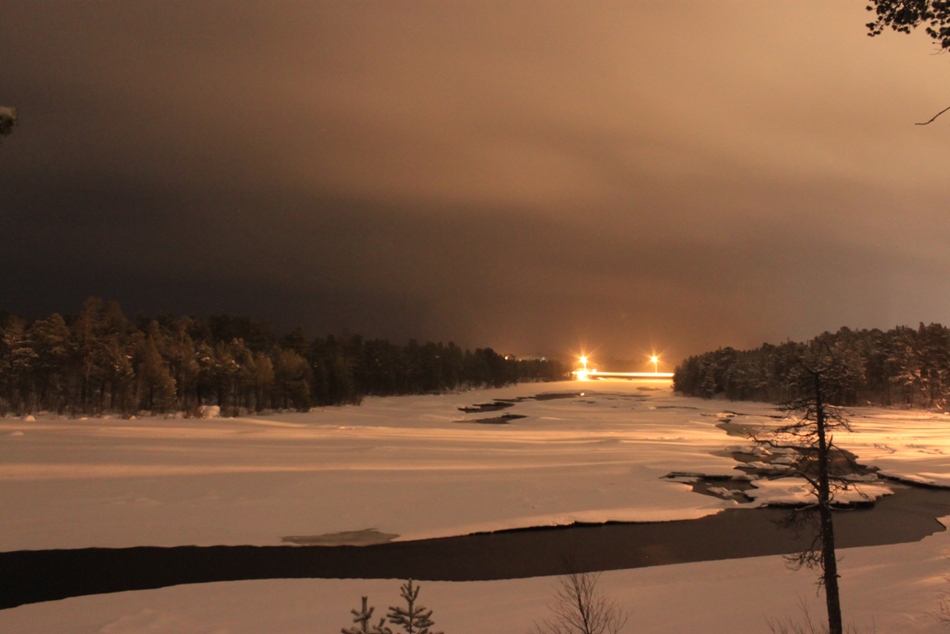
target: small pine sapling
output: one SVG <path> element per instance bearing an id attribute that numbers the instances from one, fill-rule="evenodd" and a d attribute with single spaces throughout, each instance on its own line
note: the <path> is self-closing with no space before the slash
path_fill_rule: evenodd
<path id="1" fill-rule="evenodd" d="M 405 629 L 405 634 L 443 634 L 440 632 L 432 632 L 429 628 L 433 627 L 434 623 L 431 618 L 433 611 L 417 604 L 417 598 L 420 590 L 419 586 L 414 587 L 411 579 L 400 587 L 400 594 L 406 603 L 406 607 L 396 606 L 391 606 L 387 615 L 389 622 Z"/>
<path id="2" fill-rule="evenodd" d="M 372 606 L 368 606 L 368 597 L 364 596 L 362 599 L 362 607 L 358 612 L 356 609 L 350 610 L 354 617 L 353 622 L 360 625 L 342 629 L 340 634 L 392 634 L 391 630 L 385 626 L 385 619 L 381 618 L 379 624 L 375 625 L 368 625 L 375 608 Z"/>

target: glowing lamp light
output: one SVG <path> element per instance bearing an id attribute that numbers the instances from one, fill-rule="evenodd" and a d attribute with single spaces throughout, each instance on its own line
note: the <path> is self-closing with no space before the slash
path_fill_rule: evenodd
<path id="1" fill-rule="evenodd" d="M 575 371 L 574 374 L 577 379 L 583 381 L 589 380 L 590 371 L 588 370 L 587 363 L 588 360 L 586 355 L 582 355 L 579 357 L 579 361 L 582 365 L 582 369 Z"/>
<path id="2" fill-rule="evenodd" d="M 659 359 L 658 356 L 654 355 L 650 357 L 650 361 L 654 364 L 654 374 L 658 373 L 658 363 Z"/>

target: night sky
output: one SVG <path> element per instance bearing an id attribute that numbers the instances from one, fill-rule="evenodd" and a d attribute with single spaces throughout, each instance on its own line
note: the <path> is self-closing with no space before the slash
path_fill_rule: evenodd
<path id="1" fill-rule="evenodd" d="M 19 107 L 20 123 L 0 148 L 0 308 L 31 317 L 77 310 L 89 294 L 120 301 L 127 313 L 243 314 L 270 319 L 280 330 L 300 325 L 312 336 L 346 331 L 372 337 L 448 340 L 519 354 L 568 354 L 585 349 L 625 359 L 660 349 L 671 362 L 702 350 L 805 338 L 839 326 L 882 327 L 950 319 L 950 114 L 925 127 L 914 126 L 950 104 L 950 62 L 923 33 L 866 37 L 864 1 L 674 2 L 281 2 L 4 0 L 0 5 L 0 105 Z"/>

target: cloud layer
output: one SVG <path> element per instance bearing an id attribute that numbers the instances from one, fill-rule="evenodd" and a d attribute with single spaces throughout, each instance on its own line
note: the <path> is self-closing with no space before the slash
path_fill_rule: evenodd
<path id="1" fill-rule="evenodd" d="M 250 313 L 318 334 L 346 329 L 371 336 L 439 338 L 523 353 L 561 353 L 596 345 L 619 357 L 665 348 L 673 358 L 712 347 L 810 336 L 825 329 L 948 320 L 948 124 L 914 128 L 950 100 L 950 67 L 923 36 L 866 38 L 862 3 L 791 2 L 655 3 L 347 3 L 107 2 L 88 4 L 13 0 L 0 10 L 0 102 L 20 107 L 21 123 L 0 149 L 0 286 L 5 308 L 29 314 L 74 310 L 88 293 L 119 299 L 129 310 Z"/>

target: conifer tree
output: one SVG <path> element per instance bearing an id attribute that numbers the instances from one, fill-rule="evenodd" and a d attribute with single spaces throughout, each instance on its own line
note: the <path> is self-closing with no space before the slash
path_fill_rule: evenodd
<path id="1" fill-rule="evenodd" d="M 776 430 L 775 437 L 790 439 L 798 451 L 799 457 L 794 467 L 797 474 L 808 482 L 816 499 L 818 527 L 811 546 L 800 554 L 787 556 L 787 561 L 795 568 L 806 567 L 819 570 L 821 574 L 819 583 L 825 590 L 829 634 L 839 634 L 843 632 L 832 507 L 836 491 L 852 487 L 847 471 L 835 466 L 835 460 L 851 460 L 834 444 L 833 437 L 835 430 L 852 431 L 845 410 L 828 404 L 827 395 L 835 386 L 846 385 L 850 378 L 847 367 L 836 358 L 829 346 L 813 344 L 800 361 L 799 368 L 790 387 L 796 395 L 782 406 L 789 414 L 797 414 L 797 420 Z M 790 521 L 790 526 L 800 523 L 797 518 Z"/>
<path id="2" fill-rule="evenodd" d="M 272 354 L 272 379 L 276 392 L 279 407 L 284 408 L 292 407 L 305 411 L 310 407 L 310 369 L 307 361 L 293 350 L 274 347 Z"/>
<path id="3" fill-rule="evenodd" d="M 398 606 L 391 606 L 387 614 L 388 621 L 405 629 L 405 634 L 443 634 L 440 632 L 432 632 L 429 628 L 433 627 L 434 623 L 431 618 L 433 611 L 417 604 L 418 595 L 420 590 L 420 586 L 413 587 L 413 583 L 411 579 L 401 586 L 400 591 L 401 596 L 406 603 L 406 607 Z"/>
<path id="4" fill-rule="evenodd" d="M 0 333 L 0 350 L 3 354 L 0 364 L 0 373 L 6 405 L 18 413 L 29 412 L 32 393 L 31 380 L 37 355 L 34 350 L 33 343 L 30 338 L 24 320 L 14 317 L 6 320 Z"/>
<path id="5" fill-rule="evenodd" d="M 197 378 L 200 370 L 197 360 L 197 356 L 193 340 L 187 331 L 193 320 L 188 318 L 176 320 L 169 334 L 166 346 L 169 370 L 176 383 L 176 399 L 180 408 L 188 409 L 196 406 L 192 394 L 196 392 Z"/>
<path id="6" fill-rule="evenodd" d="M 139 402 L 144 404 L 146 409 L 150 410 L 157 409 L 164 412 L 170 408 L 174 400 L 176 387 L 175 381 L 161 355 L 154 337 L 149 335 L 140 345 L 136 370 L 139 383 Z"/>
<path id="7" fill-rule="evenodd" d="M 230 342 L 219 341 L 213 348 L 213 356 L 212 373 L 217 401 L 217 405 L 221 408 L 221 414 L 226 415 L 230 410 L 235 383 L 240 371 L 239 363 L 234 354 L 236 348 L 243 348 L 243 340 L 234 340 Z"/>
<path id="8" fill-rule="evenodd" d="M 119 411 L 125 414 L 130 414 L 131 398 L 131 393 L 135 378 L 135 371 L 132 364 L 127 342 L 117 335 L 111 335 L 104 339 L 100 357 L 103 363 L 103 375 L 109 386 L 109 409 Z"/>
<path id="9" fill-rule="evenodd" d="M 355 625 L 349 628 L 345 628 L 341 630 L 341 634 L 392 634 L 391 630 L 385 626 L 385 619 L 381 618 L 378 624 L 374 625 L 369 624 L 375 609 L 372 605 L 368 607 L 368 597 L 363 596 L 361 609 L 358 612 L 356 609 L 350 610 L 354 617 L 353 622 L 359 624 L 359 628 Z"/>
<path id="10" fill-rule="evenodd" d="M 69 359 L 70 331 L 63 318 L 57 313 L 46 320 L 36 320 L 30 329 L 30 335 L 33 342 L 33 349 L 36 355 L 35 364 L 36 395 L 38 407 L 44 409 L 54 409 L 59 412 L 63 411 L 65 403 L 50 396 L 62 394 L 67 380 L 66 374 Z"/>
<path id="11" fill-rule="evenodd" d="M 82 308 L 71 325 L 72 341 L 71 351 L 73 371 L 77 374 L 79 382 L 79 390 L 78 399 L 73 398 L 74 410 L 88 412 L 91 406 L 97 367 L 96 358 L 99 344 L 96 330 L 96 326 L 103 304 L 100 298 L 90 297 L 85 300 Z"/>

